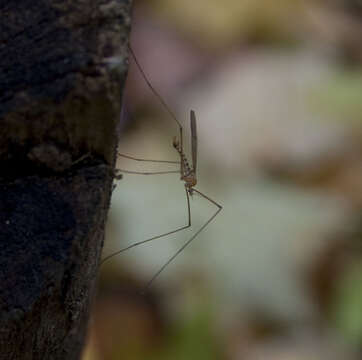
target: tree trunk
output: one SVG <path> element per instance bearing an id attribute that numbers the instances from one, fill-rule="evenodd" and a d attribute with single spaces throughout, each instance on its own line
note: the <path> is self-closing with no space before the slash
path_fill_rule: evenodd
<path id="1" fill-rule="evenodd" d="M 0 258 L 0 359 L 79 359 L 85 339 L 90 306 L 94 293 L 97 273 L 104 236 L 104 227 L 112 189 L 122 91 L 127 71 L 127 44 L 130 27 L 131 0 L 0 0 Z"/>

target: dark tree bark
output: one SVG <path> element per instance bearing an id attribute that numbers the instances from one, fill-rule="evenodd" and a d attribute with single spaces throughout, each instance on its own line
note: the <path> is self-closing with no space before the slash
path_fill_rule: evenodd
<path id="1" fill-rule="evenodd" d="M 127 44 L 130 26 L 131 0 L 0 0 L 0 315 L 0 359 L 79 359 L 84 342 L 90 306 L 93 297 L 104 235 L 104 227 L 112 189 L 122 91 L 127 69 Z"/>

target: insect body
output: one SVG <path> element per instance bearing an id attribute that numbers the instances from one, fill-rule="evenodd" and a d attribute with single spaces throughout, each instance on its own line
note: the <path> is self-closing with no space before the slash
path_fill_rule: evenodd
<path id="1" fill-rule="evenodd" d="M 168 163 L 180 165 L 180 170 L 167 171 L 147 172 L 132 171 L 124 169 L 116 169 L 121 173 L 147 175 L 155 175 L 176 173 L 180 174 L 180 179 L 184 182 L 187 205 L 188 220 L 187 224 L 171 231 L 134 243 L 107 256 L 102 260 L 101 264 L 113 257 L 125 251 L 142 244 L 167 236 L 191 227 L 190 196 L 196 194 L 205 199 L 217 207 L 215 212 L 192 236 L 153 276 L 148 283 L 147 288 L 158 276 L 211 222 L 218 214 L 221 210 L 222 206 L 198 190 L 194 188 L 197 183 L 196 173 L 197 163 L 197 133 L 195 112 L 191 109 L 190 113 L 191 141 L 192 165 L 190 165 L 184 152 L 183 147 L 183 128 L 181 124 L 165 102 L 152 85 L 143 71 L 131 47 L 129 47 L 130 53 L 134 60 L 142 76 L 149 87 L 154 94 L 159 100 L 177 125 L 179 130 L 179 138 L 173 137 L 173 146 L 176 150 L 179 157 L 179 161 L 158 160 L 137 158 L 126 154 L 117 154 L 121 157 L 137 161 L 161 163 Z"/>
<path id="2" fill-rule="evenodd" d="M 197 142 L 196 123 L 196 119 L 195 114 L 193 110 L 191 110 L 190 115 L 191 128 L 192 146 L 192 167 L 190 166 L 181 146 L 179 142 L 176 137 L 174 137 L 173 146 L 177 151 L 180 157 L 180 163 L 181 167 L 180 171 L 181 175 L 181 180 L 185 181 L 185 185 L 190 195 L 192 195 L 192 188 L 197 184 L 196 173 L 197 149 Z"/>

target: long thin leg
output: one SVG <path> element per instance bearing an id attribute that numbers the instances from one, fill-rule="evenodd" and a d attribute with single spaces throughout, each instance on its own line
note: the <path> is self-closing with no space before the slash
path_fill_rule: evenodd
<path id="1" fill-rule="evenodd" d="M 149 288 L 154 281 L 161 273 L 179 254 L 198 236 L 211 222 L 218 214 L 222 209 L 222 206 L 204 194 L 199 191 L 195 189 L 192 189 L 193 192 L 195 192 L 213 204 L 218 208 L 217 210 L 204 224 L 180 249 L 158 270 L 153 276 L 146 286 L 146 290 Z"/>
<path id="2" fill-rule="evenodd" d="M 146 159 L 133 157 L 125 154 L 119 153 L 118 152 L 118 156 L 133 160 L 138 161 L 147 162 L 162 163 L 179 164 L 180 164 L 180 161 L 176 161 L 160 160 Z"/>
<path id="3" fill-rule="evenodd" d="M 178 173 L 181 172 L 177 170 L 169 171 L 161 171 L 143 172 L 121 169 L 116 169 L 116 172 L 126 173 L 129 174 L 150 175 L 156 175 L 165 174 Z M 132 160 L 146 162 L 161 163 L 180 164 L 180 161 L 176 161 L 158 160 L 149 159 L 137 158 L 129 155 L 118 153 L 118 157 L 119 156 Z M 122 178 L 121 175 L 120 178 Z"/>
<path id="4" fill-rule="evenodd" d="M 155 240 L 175 233 L 190 227 L 191 225 L 191 216 L 190 203 L 189 194 L 187 190 L 187 189 L 184 190 L 186 191 L 187 207 L 188 221 L 187 225 L 185 225 L 181 227 L 163 234 L 155 236 L 151 238 L 141 241 L 132 244 L 113 253 L 107 256 L 102 260 L 101 261 L 100 265 L 102 265 L 107 261 L 117 255 L 123 252 L 132 248 L 146 243 Z"/>
<path id="5" fill-rule="evenodd" d="M 179 170 L 169 171 L 150 172 L 141 172 L 128 170 L 120 169 L 116 169 L 116 172 L 118 172 L 130 174 L 147 175 L 156 175 L 165 174 L 178 173 L 179 175 L 180 171 Z"/>

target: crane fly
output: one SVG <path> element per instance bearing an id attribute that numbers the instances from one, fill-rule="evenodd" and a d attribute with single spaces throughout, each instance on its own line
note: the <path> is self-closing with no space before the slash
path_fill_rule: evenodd
<path id="1" fill-rule="evenodd" d="M 130 45 L 129 46 L 129 51 L 136 65 L 144 80 L 152 92 L 157 98 L 177 125 L 179 130 L 179 137 L 175 136 L 173 139 L 173 148 L 177 151 L 180 161 L 157 160 L 138 158 L 129 155 L 118 153 L 118 156 L 136 161 L 146 162 L 176 164 L 180 166 L 179 170 L 169 171 L 141 172 L 122 169 L 116 169 L 117 173 L 135 174 L 144 175 L 155 175 L 176 173 L 180 174 L 180 178 L 184 183 L 187 207 L 188 220 L 186 225 L 177 228 L 167 232 L 144 240 L 133 243 L 105 257 L 101 262 L 102 264 L 115 256 L 120 254 L 129 249 L 181 231 L 191 227 L 191 218 L 190 199 L 195 193 L 218 208 L 209 219 L 182 245 L 152 277 L 147 284 L 147 289 L 161 273 L 208 225 L 209 225 L 222 209 L 221 205 L 200 191 L 195 188 L 197 181 L 196 173 L 197 165 L 197 133 L 196 116 L 193 110 L 190 111 L 191 143 L 191 154 L 192 163 L 190 164 L 185 154 L 183 147 L 183 128 L 181 124 L 169 107 L 151 84 L 139 63 Z"/>

